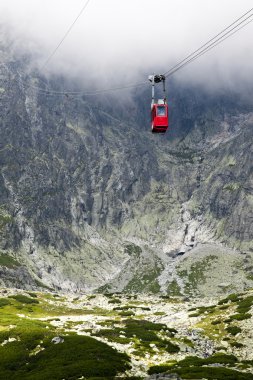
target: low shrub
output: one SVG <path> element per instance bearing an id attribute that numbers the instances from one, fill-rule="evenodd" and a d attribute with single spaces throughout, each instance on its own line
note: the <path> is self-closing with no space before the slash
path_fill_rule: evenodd
<path id="1" fill-rule="evenodd" d="M 159 339 L 157 336 L 156 332 L 167 329 L 167 326 L 163 324 L 150 322 L 145 320 L 141 320 L 129 319 L 125 321 L 126 325 L 125 329 L 125 333 L 127 337 L 131 337 L 135 336 L 139 339 L 145 342 L 158 341 Z"/>
<path id="2" fill-rule="evenodd" d="M 237 348 L 241 348 L 245 346 L 241 343 L 239 342 L 238 342 L 231 342 L 230 344 L 231 346 Z"/>
<path id="3" fill-rule="evenodd" d="M 230 326 L 226 328 L 226 331 L 230 334 L 234 336 L 241 332 L 242 330 L 240 327 L 236 326 Z"/>
<path id="4" fill-rule="evenodd" d="M 5 298 L 0 298 L 0 307 L 3 307 L 11 304 L 10 300 L 9 300 Z"/>
<path id="5" fill-rule="evenodd" d="M 238 313 L 242 314 L 243 313 L 248 313 L 253 305 L 253 296 L 249 296 L 244 299 L 239 301 L 237 305 L 237 309 Z"/>
<path id="6" fill-rule="evenodd" d="M 165 364 L 163 365 L 151 366 L 148 371 L 149 376 L 150 375 L 154 374 L 158 374 L 166 372 L 170 369 L 171 369 L 171 366 Z"/>
<path id="7" fill-rule="evenodd" d="M 239 313 L 237 314 L 231 315 L 227 321 L 230 322 L 234 320 L 240 321 L 243 320 L 251 318 L 252 315 L 249 313 L 247 313 L 243 314 Z"/>
<path id="8" fill-rule="evenodd" d="M 31 298 L 21 294 L 19 294 L 17 295 L 9 296 L 9 298 L 15 299 L 17 301 L 23 304 L 39 304 L 39 301 L 35 299 Z"/>
<path id="9" fill-rule="evenodd" d="M 127 317 L 135 315 L 135 313 L 134 312 L 129 310 L 130 311 L 122 311 L 118 313 L 119 315 L 123 317 Z"/>
<path id="10" fill-rule="evenodd" d="M 216 325 L 222 323 L 222 321 L 220 320 L 215 320 L 211 322 L 212 325 Z"/>
<path id="11" fill-rule="evenodd" d="M 31 297 L 36 298 L 37 298 L 37 294 L 36 293 L 28 292 L 27 292 Z"/>
<path id="12" fill-rule="evenodd" d="M 184 379 L 193 379 L 222 380 L 253 380 L 253 375 L 250 373 L 246 373 L 222 367 L 187 367 L 183 368 L 176 369 L 176 373 Z M 171 373 L 173 372 L 168 372 Z"/>
<path id="13" fill-rule="evenodd" d="M 229 355 L 222 353 L 217 353 L 205 359 L 194 356 L 189 356 L 175 364 L 174 366 L 175 368 L 182 367 L 189 367 L 193 366 L 197 367 L 205 365 L 215 364 L 216 363 L 229 365 L 233 365 L 239 360 L 233 355 Z"/>
<path id="14" fill-rule="evenodd" d="M 112 299 L 108 301 L 108 304 L 117 304 L 122 302 L 118 299 Z"/>
<path id="15" fill-rule="evenodd" d="M 229 302 L 237 302 L 241 300 L 241 297 L 237 294 L 233 294 L 235 293 L 231 294 L 224 299 L 220 300 L 218 303 L 218 305 L 222 305 Z"/>
<path id="16" fill-rule="evenodd" d="M 179 346 L 171 342 L 166 340 L 167 341 L 164 341 L 157 343 L 156 344 L 157 347 L 160 348 L 164 349 L 165 351 L 172 354 L 175 353 L 179 352 L 180 350 Z"/>
<path id="17" fill-rule="evenodd" d="M 29 351 L 24 349 L 22 341 L 12 343 L 0 348 L 1 360 L 0 365 L 1 375 L 1 379 L 24 380 L 43 380 L 48 379 L 52 380 L 69 379 L 76 379 L 81 377 L 107 379 L 112 379 L 120 372 L 124 372 L 130 368 L 129 362 L 129 358 L 126 354 L 117 352 L 116 350 L 106 344 L 92 338 L 88 337 L 74 335 L 64 336 L 64 342 L 60 344 L 55 344 L 51 343 L 51 338 L 44 341 L 43 345 L 45 349 L 33 356 L 29 356 Z"/>

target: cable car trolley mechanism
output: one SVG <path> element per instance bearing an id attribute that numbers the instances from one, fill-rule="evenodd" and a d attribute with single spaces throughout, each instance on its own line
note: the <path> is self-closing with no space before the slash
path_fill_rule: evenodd
<path id="1" fill-rule="evenodd" d="M 152 85 L 152 90 L 151 113 L 151 127 L 152 133 L 165 133 L 168 128 L 168 106 L 166 98 L 165 87 L 165 75 L 150 75 L 148 78 Z M 163 92 L 164 96 L 163 99 L 159 99 L 155 100 L 155 84 L 160 83 L 162 82 L 163 86 Z"/>

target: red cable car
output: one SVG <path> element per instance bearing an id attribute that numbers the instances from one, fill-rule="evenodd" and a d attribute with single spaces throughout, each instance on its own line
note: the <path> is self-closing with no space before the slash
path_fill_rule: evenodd
<path id="1" fill-rule="evenodd" d="M 163 75 L 153 75 L 148 77 L 152 84 L 152 92 L 151 113 L 151 127 L 152 133 L 165 133 L 168 128 L 168 107 L 166 99 L 165 88 L 165 76 Z M 160 83 L 158 82 L 163 82 L 164 99 L 159 99 L 155 102 L 154 95 L 154 87 L 155 83 Z"/>
<path id="2" fill-rule="evenodd" d="M 152 133 L 165 133 L 168 128 L 168 106 L 166 103 L 160 104 L 158 100 L 158 103 L 153 104 L 151 111 L 151 127 Z"/>

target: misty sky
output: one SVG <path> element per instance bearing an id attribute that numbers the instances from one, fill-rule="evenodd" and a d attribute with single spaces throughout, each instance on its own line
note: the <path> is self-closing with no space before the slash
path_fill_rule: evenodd
<path id="1" fill-rule="evenodd" d="M 62 45 L 44 69 L 45 74 L 54 72 L 67 74 L 85 79 L 87 75 L 91 78 L 98 79 L 101 85 L 111 83 L 116 84 L 131 83 L 136 80 L 140 82 L 146 79 L 146 75 L 153 72 L 165 72 L 239 17 L 253 7 L 251 0 L 149 0 L 90 0 L 89 4 Z M 0 0 L 1 24 L 7 25 L 12 36 L 16 42 L 16 46 L 34 53 L 36 63 L 40 68 L 58 44 L 86 2 L 85 0 Z M 222 83 L 253 80 L 253 22 L 238 33 L 175 75 L 178 80 L 188 80 L 215 84 Z"/>

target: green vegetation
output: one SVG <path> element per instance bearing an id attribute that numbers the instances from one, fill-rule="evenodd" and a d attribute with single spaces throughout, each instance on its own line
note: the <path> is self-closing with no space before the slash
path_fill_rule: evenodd
<path id="1" fill-rule="evenodd" d="M 142 252 L 142 249 L 138 246 L 132 243 L 130 244 L 126 244 L 124 247 L 125 252 L 129 254 L 130 255 L 137 255 L 139 258 L 139 256 Z"/>
<path id="2" fill-rule="evenodd" d="M 1 205 L 0 208 L 0 230 L 7 224 L 11 222 L 13 218 L 12 217 Z"/>
<path id="3" fill-rule="evenodd" d="M 0 266 L 4 266 L 8 268 L 12 269 L 21 265 L 20 263 L 11 256 L 7 254 L 0 252 Z"/>
<path id="4" fill-rule="evenodd" d="M 226 184 L 223 186 L 223 190 L 232 191 L 230 192 L 236 191 L 241 188 L 242 185 L 239 183 L 234 183 L 236 182 L 232 183 L 233 182 Z"/>
<path id="5" fill-rule="evenodd" d="M 240 327 L 236 326 L 230 326 L 226 328 L 226 331 L 230 334 L 234 336 L 241 332 L 242 330 Z"/>
<path id="6" fill-rule="evenodd" d="M 123 344 L 127 344 L 131 341 L 129 338 L 123 337 L 122 332 L 120 331 L 124 331 L 120 328 L 115 327 L 111 329 L 107 328 L 108 329 L 101 329 L 98 331 L 93 333 L 94 336 L 101 337 L 105 338 L 112 342 L 122 343 Z"/>
<path id="7" fill-rule="evenodd" d="M 129 305 L 131 304 L 123 306 L 115 307 L 112 309 L 116 311 L 120 310 L 118 311 L 133 309 L 138 309 L 144 311 L 150 311 L 150 307 L 145 307 L 134 305 Z"/>
<path id="8" fill-rule="evenodd" d="M 6 305 L 10 305 L 11 304 L 10 300 L 9 300 L 5 298 L 0 298 L 0 308 L 6 306 Z"/>
<path id="9" fill-rule="evenodd" d="M 165 339 L 165 340 L 161 339 L 156 333 L 166 330 L 167 326 L 163 324 L 155 323 L 144 320 L 139 320 L 129 319 L 125 321 L 126 324 L 125 329 L 125 333 L 126 337 L 133 338 L 137 338 L 141 343 L 137 345 L 140 349 L 140 346 L 150 348 L 150 343 L 155 344 L 156 347 L 170 353 L 175 353 L 180 351 L 179 347 L 175 344 Z M 176 330 L 172 329 L 171 333 Z"/>
<path id="10" fill-rule="evenodd" d="M 197 310 L 197 312 L 195 313 L 190 314 L 189 317 L 195 317 L 205 314 L 211 314 L 215 312 L 216 305 L 213 305 L 209 306 L 203 306 L 191 309 L 192 310 Z M 190 312 L 190 309 L 189 310 Z"/>
<path id="11" fill-rule="evenodd" d="M 249 296 L 243 299 L 240 299 L 237 303 L 237 309 L 238 313 L 248 313 L 253 305 L 253 296 Z"/>
<path id="12" fill-rule="evenodd" d="M 228 318 L 230 319 L 224 320 L 229 323 L 230 322 L 235 320 L 239 321 L 251 318 L 252 315 L 249 313 L 244 314 L 240 313 L 232 315 Z"/>
<path id="13" fill-rule="evenodd" d="M 118 299 L 110 299 L 108 302 L 108 304 L 118 304 L 122 302 Z"/>
<path id="14" fill-rule="evenodd" d="M 215 320 L 210 323 L 213 325 L 217 325 L 222 323 L 223 322 L 219 319 L 220 320 Z"/>
<path id="15" fill-rule="evenodd" d="M 16 295 L 10 296 L 8 297 L 14 299 L 17 301 L 23 304 L 38 304 L 39 302 L 39 301 L 33 298 L 30 298 L 24 295 L 20 294 Z"/>
<path id="16" fill-rule="evenodd" d="M 62 311 L 66 312 L 74 310 L 46 302 L 52 300 L 53 296 L 31 293 L 31 298 L 23 294 L 13 295 L 7 298 L 0 299 L 1 306 L 0 311 L 0 379 L 27 380 L 46 380 L 44 379 L 60 380 L 64 378 L 69 379 L 76 379 L 83 376 L 90 378 L 96 378 L 94 377 L 113 379 L 118 373 L 123 372 L 130 368 L 128 355 L 122 353 L 118 353 L 115 349 L 91 337 L 79 336 L 72 333 L 65 334 L 62 328 L 57 329 L 48 322 L 44 322 L 34 319 L 18 316 L 17 312 L 27 315 L 32 312 L 37 315 L 42 315 L 47 312 L 51 308 L 57 312 Z M 51 342 L 54 336 L 60 336 L 64 339 L 63 343 L 55 344 Z M 70 327 L 75 322 L 69 322 Z M 50 320 L 56 321 L 57 317 Z M 84 312 L 77 309 L 76 312 Z"/>
<path id="17" fill-rule="evenodd" d="M 188 367 L 184 368 L 178 368 L 176 373 L 185 379 L 195 379 L 222 380 L 253 380 L 253 375 L 250 373 L 245 373 L 230 369 L 222 367 Z"/>
<path id="18" fill-rule="evenodd" d="M 174 365 L 175 368 L 180 367 L 186 367 L 197 366 L 208 365 L 216 363 L 230 365 L 234 365 L 238 360 L 234 355 L 230 355 L 219 353 L 218 353 L 204 359 L 194 356 L 190 356 L 178 362 L 178 363 Z"/>
<path id="19" fill-rule="evenodd" d="M 181 293 L 181 289 L 176 280 L 175 279 L 168 285 L 167 292 L 169 296 L 179 296 L 183 295 Z"/>
<path id="20" fill-rule="evenodd" d="M 89 310 L 83 306 L 90 296 L 74 297 L 61 296 L 51 293 L 19 292 L 15 294 L 0 298 L 0 379 L 27 380 L 54 380 L 86 378 L 91 380 L 100 379 L 112 380 L 117 376 L 126 375 L 126 370 L 130 368 L 130 358 L 125 354 L 120 353 L 109 345 L 115 343 L 132 347 L 131 355 L 137 362 L 141 358 L 146 363 L 154 363 L 150 366 L 149 374 L 164 373 L 176 373 L 185 379 L 253 380 L 252 374 L 239 371 L 250 369 L 253 365 L 248 361 L 239 361 L 236 356 L 224 353 L 224 341 L 228 341 L 228 349 L 238 353 L 244 346 L 244 334 L 242 334 L 238 343 L 236 335 L 243 330 L 233 322 L 228 326 L 223 322 L 235 309 L 238 313 L 231 316 L 240 314 L 247 317 L 253 301 L 251 293 L 239 295 L 230 295 L 218 305 L 198 306 L 187 310 L 199 316 L 199 322 L 194 325 L 194 320 L 191 328 L 201 328 L 199 334 L 214 340 L 217 353 L 207 358 L 189 356 L 178 362 L 175 359 L 180 351 L 180 344 L 194 348 L 195 342 L 189 339 L 188 335 L 182 333 L 164 323 L 154 323 L 147 319 L 153 318 L 153 306 L 160 305 L 161 301 L 165 302 L 167 298 L 155 297 L 145 300 L 133 295 L 107 294 L 104 300 L 113 306 L 107 309 L 100 308 L 95 304 Z M 173 359 L 157 365 L 156 357 L 168 359 L 168 352 Z M 180 310 L 180 299 L 168 299 L 176 305 L 175 310 Z M 62 337 L 64 341 L 58 344 L 53 343 L 51 338 Z M 90 325 L 90 314 L 96 315 L 94 327 Z M 223 306 L 230 306 L 229 312 L 222 310 Z M 84 317 L 71 319 L 71 316 L 79 315 Z M 46 322 L 35 318 L 47 317 Z M 76 335 L 80 330 L 84 335 Z"/>
<path id="21" fill-rule="evenodd" d="M 175 150 L 174 151 L 170 150 L 170 155 L 174 156 L 186 162 L 190 163 L 194 163 L 194 160 L 197 154 L 197 151 L 192 150 L 192 149 L 185 145 L 179 148 L 181 149 Z"/>
<path id="22" fill-rule="evenodd" d="M 206 281 L 206 268 L 211 266 L 217 259 L 216 255 L 211 255 L 191 265 L 190 270 L 186 271 L 187 270 L 178 271 L 178 275 L 185 278 L 185 292 L 190 295 L 191 293 L 196 291 L 198 289 L 199 285 L 200 284 L 204 284 Z"/>
<path id="23" fill-rule="evenodd" d="M 241 300 L 241 299 L 240 295 L 236 294 L 232 293 L 234 294 L 231 294 L 227 297 L 226 298 L 219 301 L 218 304 L 218 305 L 222 305 L 227 303 L 230 302 L 237 302 Z"/>
<path id="24" fill-rule="evenodd" d="M 37 294 L 33 292 L 27 292 L 27 294 L 28 294 L 32 297 L 37 298 Z"/>
<path id="25" fill-rule="evenodd" d="M 238 359 L 233 355 L 228 355 L 219 353 L 205 359 L 197 357 L 188 357 L 176 363 L 171 365 L 167 364 L 156 366 L 151 366 L 148 372 L 149 374 L 162 373 L 176 373 L 181 376 L 185 379 L 199 379 L 203 378 L 212 380 L 216 379 L 217 380 L 253 380 L 253 375 L 249 373 L 243 373 L 233 369 L 229 369 L 224 367 L 213 367 L 212 364 L 219 364 L 229 366 L 236 366 L 238 363 Z"/>
<path id="26" fill-rule="evenodd" d="M 245 346 L 241 343 L 239 342 L 238 342 L 230 342 L 230 344 L 231 346 L 237 348 L 241 348 Z"/>
<path id="27" fill-rule="evenodd" d="M 160 292 L 160 286 L 157 280 L 158 275 L 159 276 L 161 269 L 157 266 L 159 265 L 154 265 L 153 267 L 147 270 L 143 270 L 143 272 L 139 271 L 134 276 L 128 283 L 126 287 L 124 289 L 124 293 L 138 293 L 145 290 L 146 292 L 150 292 L 154 294 Z"/>
<path id="28" fill-rule="evenodd" d="M 166 364 L 162 364 L 162 365 L 151 366 L 148 371 L 148 374 L 152 375 L 153 374 L 158 374 L 166 372 L 171 369 L 171 365 Z"/>
<path id="29" fill-rule="evenodd" d="M 125 354 L 119 353 L 106 344 L 89 337 L 80 336 L 74 335 L 64 336 L 64 343 L 56 344 L 51 343 L 51 337 L 45 337 L 41 331 L 36 337 L 35 342 L 33 334 L 29 340 L 35 343 L 31 345 L 27 345 L 26 337 L 22 337 L 21 341 L 10 343 L 0 348 L 1 361 L 0 365 L 1 371 L 1 379 L 7 379 L 42 380 L 46 379 L 59 380 L 65 378 L 71 378 L 75 379 L 81 377 L 111 377 L 116 376 L 118 372 L 122 372 L 129 368 L 129 357 Z M 24 350 L 26 346 L 30 351 L 37 346 L 34 345 L 38 342 L 38 338 L 43 340 L 42 347 L 45 349 L 40 351 L 35 355 L 29 355 L 29 351 Z"/>
<path id="30" fill-rule="evenodd" d="M 120 316 L 125 317 L 129 317 L 135 315 L 134 311 L 127 310 L 129 311 L 123 311 L 118 313 Z"/>

